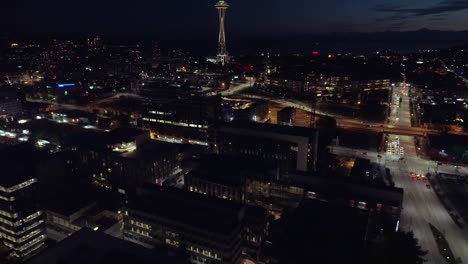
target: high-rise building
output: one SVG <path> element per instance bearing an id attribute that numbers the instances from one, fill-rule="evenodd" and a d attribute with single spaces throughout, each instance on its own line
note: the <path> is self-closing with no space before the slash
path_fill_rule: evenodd
<path id="1" fill-rule="evenodd" d="M 35 171 L 34 166 L 31 166 L 31 160 L 27 158 L 21 160 L 18 155 L 22 153 L 21 151 L 22 147 L 7 147 L 0 152 L 0 166 L 2 173 L 0 180 L 0 250 L 5 249 L 13 259 L 21 261 L 27 259 L 38 252 L 45 247 L 45 241 L 47 238 L 44 230 L 45 224 L 43 211 L 39 208 L 37 196 L 38 182 Z"/>
<path id="2" fill-rule="evenodd" d="M 228 60 L 228 54 L 226 44 L 225 25 L 225 21 L 226 11 L 229 7 L 229 5 L 224 0 L 220 0 L 215 6 L 215 7 L 218 11 L 220 26 L 218 44 L 218 52 L 217 56 L 220 63 L 224 65 Z"/>

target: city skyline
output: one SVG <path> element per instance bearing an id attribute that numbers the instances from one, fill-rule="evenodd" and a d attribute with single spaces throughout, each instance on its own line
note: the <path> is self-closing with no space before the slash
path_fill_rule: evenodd
<path id="1" fill-rule="evenodd" d="M 306 1 L 302 0 L 134 0 L 89 0 L 49 1 L 14 0 L 2 4 L 0 37 L 0 264 L 148 263 L 169 264 L 293 264 L 316 263 L 339 264 L 449 264 L 468 263 L 468 137 L 468 0 L 359 0 Z"/>

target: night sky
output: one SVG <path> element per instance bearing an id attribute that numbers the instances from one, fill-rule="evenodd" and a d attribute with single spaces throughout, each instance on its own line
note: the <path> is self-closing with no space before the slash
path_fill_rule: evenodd
<path id="1" fill-rule="evenodd" d="M 365 32 L 392 30 L 416 30 L 422 28 L 445 30 L 468 30 L 468 0 L 406 0 L 398 2 L 386 0 L 328 0 L 322 1 L 306 0 L 227 0 L 232 7 L 228 10 L 227 29 L 231 35 L 269 35 L 282 36 L 290 34 L 310 34 L 332 32 L 348 32 L 352 31 Z M 197 35 L 211 34 L 217 30 L 217 19 L 214 7 L 215 0 L 96 0 L 10 0 L 1 2 L 0 34 L 78 34 L 130 35 L 162 36 Z"/>

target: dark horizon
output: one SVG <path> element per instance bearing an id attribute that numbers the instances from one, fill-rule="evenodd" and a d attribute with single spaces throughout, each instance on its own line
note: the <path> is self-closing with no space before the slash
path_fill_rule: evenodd
<path id="1" fill-rule="evenodd" d="M 335 32 L 316 34 L 301 34 L 286 36 L 243 34 L 228 34 L 228 51 L 235 55 L 249 55 L 264 52 L 271 52 L 287 54 L 296 53 L 308 54 L 313 50 L 318 50 L 324 53 L 370 53 L 385 50 L 392 50 L 404 53 L 413 52 L 423 49 L 442 49 L 460 46 L 468 45 L 468 31 L 442 31 L 423 28 L 415 31 L 392 31 L 365 33 L 353 32 Z M 88 34 L 61 34 L 43 34 L 3 36 L 4 40 L 15 42 L 33 42 L 46 43 L 52 39 L 67 40 L 83 40 L 90 37 L 98 36 L 106 42 L 113 44 L 141 44 L 148 47 L 152 40 L 159 41 L 163 49 L 181 48 L 192 52 L 196 55 L 209 55 L 215 53 L 217 44 L 216 33 L 178 36 L 146 35 L 147 34 L 134 35 Z"/>

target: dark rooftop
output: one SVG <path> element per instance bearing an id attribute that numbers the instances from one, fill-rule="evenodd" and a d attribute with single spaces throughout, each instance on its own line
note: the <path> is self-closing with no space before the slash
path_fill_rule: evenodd
<path id="1" fill-rule="evenodd" d="M 131 209 L 140 210 L 177 223 L 183 225 L 193 227 L 197 229 L 222 235 L 229 235 L 239 227 L 240 221 L 239 215 L 242 209 L 242 205 L 237 203 L 181 190 L 171 188 L 150 186 L 148 185 L 144 190 L 140 190 L 140 195 L 130 201 L 127 207 Z"/>
<path id="2" fill-rule="evenodd" d="M 225 155 L 203 155 L 198 161 L 198 166 L 195 171 L 190 172 L 190 176 L 196 177 L 223 184 L 236 186 L 244 184 L 247 177 L 255 175 L 264 175 L 268 173 L 269 166 L 265 165 L 258 161 Z"/>
<path id="3" fill-rule="evenodd" d="M 169 153 L 174 152 L 178 150 L 179 145 L 175 144 L 168 143 L 156 141 L 147 141 L 138 145 L 136 151 L 123 153 L 120 156 L 131 159 L 150 160 L 156 159 Z"/>
<path id="4" fill-rule="evenodd" d="M 292 136 L 307 137 L 312 137 L 316 131 L 310 128 L 300 127 L 286 126 L 263 123 L 252 122 L 239 120 L 235 120 L 233 121 L 222 125 L 222 127 L 238 129 L 242 129 L 251 130 L 259 132 L 271 133 L 288 135 Z"/>
<path id="5" fill-rule="evenodd" d="M 85 148 L 100 149 L 105 148 L 109 145 L 133 141 L 138 137 L 147 133 L 147 132 L 137 129 L 124 128 L 122 129 L 118 129 L 107 132 L 86 131 L 82 133 L 70 136 L 65 139 L 65 144 L 70 146 L 77 145 Z"/>
<path id="6" fill-rule="evenodd" d="M 97 201 L 97 200 L 92 193 L 81 190 L 67 188 L 66 190 L 56 193 L 50 197 L 45 199 L 44 205 L 46 209 L 51 211 L 62 215 L 67 217 L 86 207 L 91 205 Z"/>
<path id="7" fill-rule="evenodd" d="M 0 185 L 4 187 L 8 188 L 25 181 L 31 179 L 35 177 L 34 172 L 34 165 L 39 162 L 43 159 L 48 157 L 49 155 L 39 151 L 35 150 L 33 145 L 28 143 L 24 143 L 18 145 L 12 146 L 8 146 L 0 149 L 0 168 L 1 172 L 0 179 Z"/>
<path id="8" fill-rule="evenodd" d="M 5 188 L 9 188 L 15 185 L 26 181 L 27 180 L 34 178 L 33 174 L 33 170 L 30 165 L 27 161 L 17 160 L 8 160 L 2 159 L 0 162 L 0 168 L 1 172 L 0 181 L 0 186 Z"/>
<path id="9" fill-rule="evenodd" d="M 366 172 L 369 168 L 370 164 L 370 160 L 361 158 L 357 158 L 351 171 L 350 176 L 354 178 L 365 178 L 366 176 Z"/>
<path id="10" fill-rule="evenodd" d="M 282 109 L 278 112 L 283 113 L 292 113 L 296 110 L 295 109 L 294 107 L 286 107 Z"/>
<path id="11" fill-rule="evenodd" d="M 359 199 L 373 201 L 400 207 L 403 202 L 404 191 L 400 188 L 376 185 L 369 183 L 364 183 L 349 177 L 337 178 L 314 177 L 294 175 L 291 178 L 295 185 L 300 186 L 309 191 L 312 191 L 326 195 L 330 197 L 345 197 L 354 200 Z"/>
<path id="12" fill-rule="evenodd" d="M 367 222 L 367 215 L 354 208 L 350 208 L 345 206 L 339 206 L 314 200 L 304 200 L 299 207 L 294 213 L 287 225 L 284 239 L 282 239 L 279 246 L 282 250 L 280 263 L 296 264 L 297 263 L 318 263 L 341 264 L 350 264 L 359 263 L 360 256 L 364 245 L 364 241 Z"/>
<path id="13" fill-rule="evenodd" d="M 165 252 L 152 249 L 148 249 L 133 243 L 110 236 L 100 232 L 95 232 L 89 229 L 84 228 L 50 248 L 44 251 L 27 262 L 27 264 L 80 264 L 84 263 L 89 264 L 108 264 L 106 263 L 121 264 L 135 263 L 142 264 L 185 264 L 186 262 L 170 256 Z"/>

